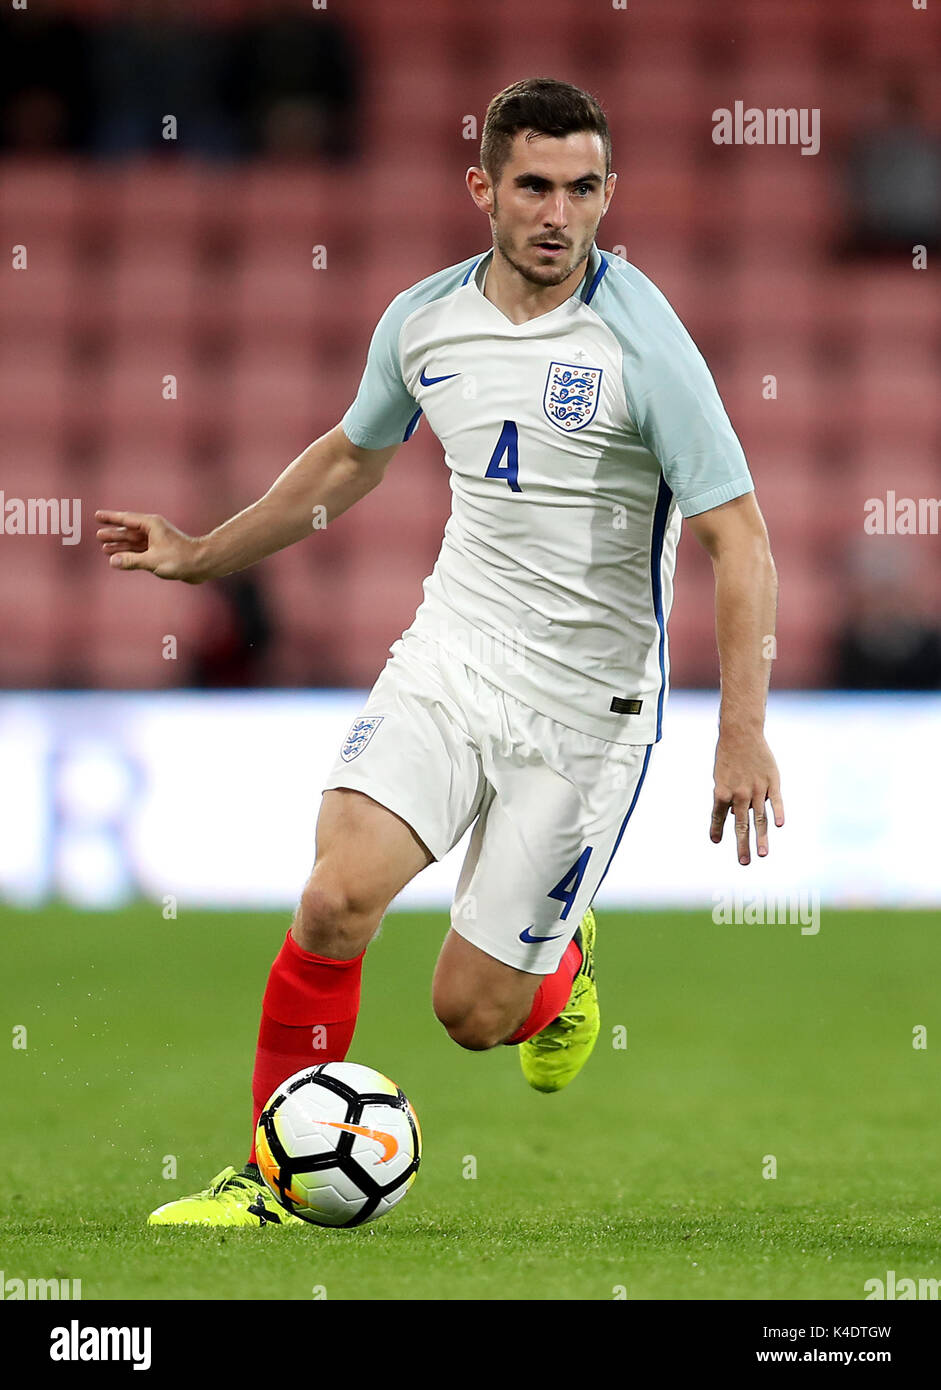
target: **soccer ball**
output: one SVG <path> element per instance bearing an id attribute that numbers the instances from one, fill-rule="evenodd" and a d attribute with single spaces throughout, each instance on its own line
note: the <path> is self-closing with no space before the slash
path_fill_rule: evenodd
<path id="1" fill-rule="evenodd" d="M 293 1214 L 312 1224 L 331 1227 L 354 1227 L 386 1214 L 400 1201 L 414 1181 L 421 1160 L 421 1133 L 417 1117 L 404 1092 L 384 1075 L 364 1065 L 330 1061 L 298 1072 L 283 1082 L 267 1102 L 256 1128 L 256 1160 L 263 1180 L 280 1203 Z"/>

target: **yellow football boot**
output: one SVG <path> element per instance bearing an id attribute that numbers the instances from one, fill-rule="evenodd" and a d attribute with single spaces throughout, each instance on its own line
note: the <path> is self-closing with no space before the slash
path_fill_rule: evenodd
<path id="1" fill-rule="evenodd" d="M 520 1062 L 525 1078 L 534 1089 L 546 1093 L 557 1092 L 571 1082 L 585 1064 L 595 1045 L 600 1029 L 600 1013 L 593 969 L 596 925 L 593 911 L 589 908 L 574 936 L 582 952 L 582 963 L 574 978 L 568 1003 L 558 1017 L 530 1039 L 519 1045 Z"/>
<path id="2" fill-rule="evenodd" d="M 163 1204 L 149 1215 L 148 1225 L 170 1225 L 235 1226 L 302 1225 L 306 1224 L 279 1204 L 260 1178 L 253 1164 L 240 1173 L 230 1166 L 219 1173 L 205 1191 Z"/>

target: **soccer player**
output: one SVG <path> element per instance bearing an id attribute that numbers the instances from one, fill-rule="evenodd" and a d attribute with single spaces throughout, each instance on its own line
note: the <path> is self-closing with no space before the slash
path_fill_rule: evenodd
<path id="1" fill-rule="evenodd" d="M 98 535 L 113 567 L 196 583 L 235 572 L 311 534 L 313 509 L 324 506 L 331 521 L 379 484 L 389 463 L 424 415 L 444 448 L 454 497 L 442 547 L 414 622 L 399 640 L 337 756 L 325 789 L 316 832 L 316 861 L 264 993 L 253 1082 L 255 1117 L 281 1081 L 304 1066 L 346 1058 L 357 1016 L 363 955 L 390 903 L 410 880 L 473 829 L 433 982 L 433 1009 L 452 1039 L 467 1049 L 517 1046 L 525 1078 L 539 1091 L 557 1092 L 584 1066 L 599 1032 L 591 904 L 633 814 L 661 727 L 669 670 L 666 630 L 679 529 L 683 516 L 713 559 L 722 693 L 710 837 L 717 843 L 732 812 L 740 863 L 750 862 L 752 826 L 758 855 L 768 853 L 767 802 L 783 825 L 778 770 L 763 733 L 776 597 L 775 569 L 746 461 L 705 363 L 668 302 L 639 270 L 595 244 L 615 187 L 608 122 L 595 98 L 561 81 L 531 78 L 495 95 L 485 116 L 480 165 L 465 175 L 470 196 L 491 221 L 492 249 L 430 276 L 394 298 L 375 328 L 358 394 L 338 425 L 304 451 L 257 502 L 204 537 L 188 537 L 160 516 L 101 511 Z M 226 1168 L 204 1192 L 161 1206 L 150 1222 L 260 1225 L 293 1221 L 260 1183 L 253 1155 L 244 1169 Z"/>

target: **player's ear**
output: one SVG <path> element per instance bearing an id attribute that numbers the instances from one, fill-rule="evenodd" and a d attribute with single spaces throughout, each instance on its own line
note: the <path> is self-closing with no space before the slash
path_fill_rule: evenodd
<path id="1" fill-rule="evenodd" d="M 614 173 L 610 173 L 607 177 L 605 183 L 605 199 L 602 217 L 607 210 L 614 192 L 618 176 Z"/>
<path id="2" fill-rule="evenodd" d="M 493 191 L 491 182 L 485 171 L 477 166 L 472 166 L 466 172 L 466 185 L 475 204 L 480 210 L 493 214 Z"/>

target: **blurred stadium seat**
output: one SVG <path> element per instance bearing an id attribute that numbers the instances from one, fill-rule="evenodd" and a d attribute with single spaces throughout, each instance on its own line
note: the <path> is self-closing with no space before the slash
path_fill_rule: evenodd
<path id="1" fill-rule="evenodd" d="M 205 591 L 120 578 L 88 554 L 96 505 L 162 510 L 185 528 L 212 524 L 259 496 L 308 442 L 337 423 L 355 394 L 374 322 L 393 295 L 433 271 L 488 247 L 487 227 L 461 185 L 479 146 L 464 130 L 492 92 L 517 77 L 545 70 L 591 88 L 609 107 L 620 183 L 599 244 L 618 246 L 661 286 L 702 346 L 751 460 L 782 578 L 778 684 L 818 683 L 842 602 L 840 555 L 861 527 L 862 501 L 891 476 L 912 496 L 940 494 L 938 384 L 941 326 L 935 270 L 841 262 L 834 253 L 844 215 L 838 156 L 865 113 L 867 74 L 903 61 L 937 121 L 941 100 L 930 84 L 929 15 L 887 18 L 884 0 L 756 6 L 683 0 L 584 10 L 565 0 L 545 0 L 534 24 L 520 25 L 518 7 L 485 0 L 469 8 L 446 0 L 433 12 L 364 0 L 349 15 L 370 75 L 362 108 L 363 156 L 356 164 L 223 163 L 147 158 L 112 163 L 9 155 L 0 164 L 0 225 L 6 246 L 27 245 L 28 270 L 5 263 L 0 286 L 0 406 L 4 427 L 3 485 L 8 495 L 82 495 L 86 525 L 82 547 L 62 547 L 52 537 L 31 550 L 28 586 L 19 551 L 6 550 L 0 575 L 0 611 L 17 634 L 1 665 L 7 685 L 87 677 L 100 684 L 175 684 L 184 667 L 161 658 L 157 633 L 198 619 Z M 395 461 L 379 493 L 259 572 L 277 619 L 268 675 L 275 683 L 369 683 L 414 607 L 437 550 L 448 505 L 446 466 L 426 426 Z M 824 150 L 812 159 L 789 149 L 720 149 L 711 142 L 711 112 L 734 103 L 821 107 Z M 672 672 L 676 684 L 712 682 L 715 672 L 710 568 L 688 537 L 680 551 Z M 240 7 L 219 2 L 218 22 L 232 22 Z M 164 399 L 166 376 L 176 377 L 177 400 Z M 777 399 L 762 394 L 767 375 L 777 378 Z M 64 573 L 70 577 L 67 604 L 56 604 Z M 314 247 L 326 248 L 326 266 L 313 268 Z"/>

